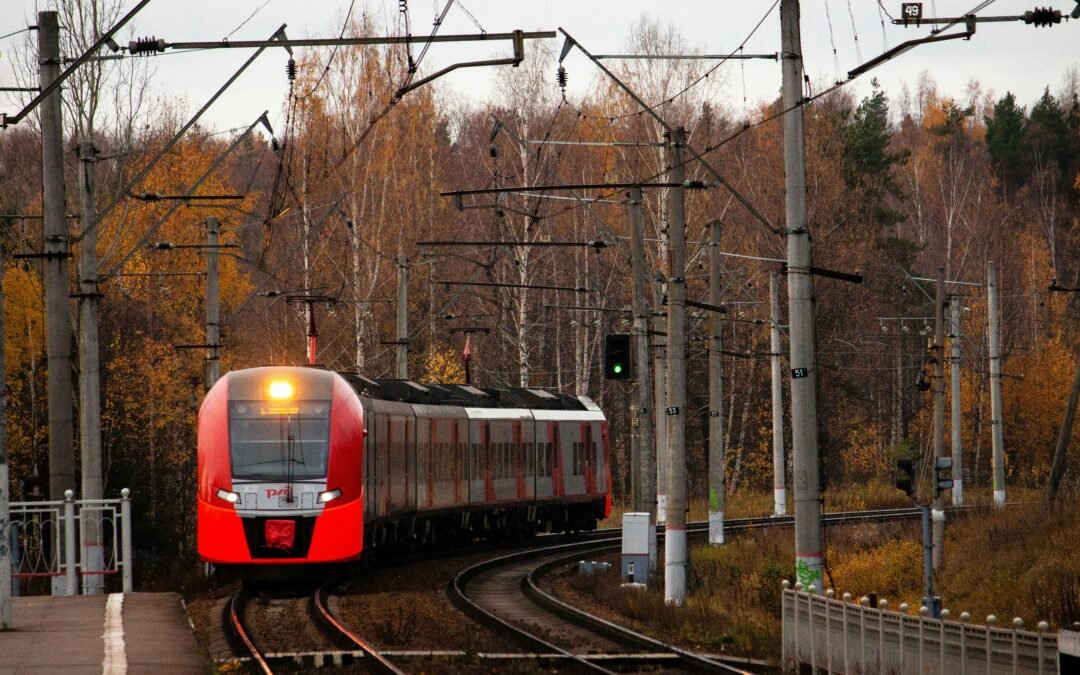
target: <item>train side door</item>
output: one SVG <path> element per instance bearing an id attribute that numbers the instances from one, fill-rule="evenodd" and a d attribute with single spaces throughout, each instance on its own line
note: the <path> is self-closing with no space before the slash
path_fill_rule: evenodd
<path id="1" fill-rule="evenodd" d="M 417 462 L 417 480 L 418 508 L 432 508 L 435 503 L 436 484 L 439 477 L 439 459 L 438 446 L 437 422 L 435 418 L 422 419 L 418 417 L 416 432 Z"/>
<path id="2" fill-rule="evenodd" d="M 584 487 L 585 494 L 595 494 L 597 481 L 596 470 L 596 456 L 597 448 L 593 433 L 592 423 L 587 422 L 581 425 L 583 461 Z"/>
<path id="3" fill-rule="evenodd" d="M 484 459 L 486 451 L 486 421 L 480 420 L 469 420 L 468 484 L 468 498 L 470 504 L 481 504 L 485 498 L 485 484 Z"/>
<path id="4" fill-rule="evenodd" d="M 580 495 L 584 493 L 584 445 L 582 441 L 581 425 L 577 423 L 567 422 L 558 425 L 560 437 L 560 461 L 567 470 L 563 473 L 563 481 L 564 495 Z"/>
<path id="5" fill-rule="evenodd" d="M 366 409 L 365 422 L 364 457 L 365 470 L 364 481 L 364 490 L 365 496 L 363 509 L 365 520 L 370 520 L 379 515 L 379 496 L 380 498 L 378 463 L 379 446 L 381 435 L 379 431 L 380 417 L 372 409 Z"/>
<path id="6" fill-rule="evenodd" d="M 467 445 L 468 440 L 467 427 L 461 420 L 455 418 L 451 422 L 452 435 L 450 441 L 450 447 L 453 454 L 453 475 L 454 487 L 453 496 L 455 505 L 460 505 L 464 503 L 467 492 L 467 484 L 468 476 L 466 471 Z"/>
<path id="7" fill-rule="evenodd" d="M 560 429 L 560 425 L 553 421 L 548 423 L 549 431 L 549 443 L 551 451 L 551 469 L 553 496 L 558 497 L 565 495 L 564 478 L 564 465 Z"/>
<path id="8" fill-rule="evenodd" d="M 492 421 L 484 421 L 482 424 L 483 435 L 482 440 L 482 456 L 483 462 L 482 473 L 484 481 L 484 501 L 489 503 L 495 501 L 496 497 L 494 475 L 494 444 L 492 438 Z"/>

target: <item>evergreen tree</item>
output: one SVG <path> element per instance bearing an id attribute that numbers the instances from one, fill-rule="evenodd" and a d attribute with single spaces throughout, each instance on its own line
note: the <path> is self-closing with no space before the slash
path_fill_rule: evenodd
<path id="1" fill-rule="evenodd" d="M 1026 180 L 1029 173 L 1023 150 L 1026 122 L 1024 110 L 1016 104 L 1015 97 L 1010 91 L 994 104 L 992 115 L 984 118 L 986 126 L 986 143 L 988 152 L 1007 189 L 1014 190 L 1020 187 Z"/>
<path id="2" fill-rule="evenodd" d="M 893 169 L 907 160 L 908 152 L 890 152 L 889 147 L 893 134 L 888 117 L 889 101 L 875 78 L 872 93 L 863 99 L 851 115 L 844 131 L 844 147 L 842 157 L 842 172 L 846 184 L 851 190 L 849 216 L 852 221 L 876 229 L 894 224 L 903 220 L 906 215 L 888 205 L 889 197 L 899 201 L 904 196 L 893 174 Z"/>
<path id="3" fill-rule="evenodd" d="M 1037 158 L 1041 166 L 1052 168 L 1055 164 L 1065 185 L 1071 184 L 1076 172 L 1080 155 L 1080 144 L 1077 140 L 1076 132 L 1070 128 L 1069 116 L 1056 99 L 1046 87 L 1042 96 L 1032 109 L 1028 126 L 1027 140 L 1030 153 L 1029 161 L 1034 164 Z"/>

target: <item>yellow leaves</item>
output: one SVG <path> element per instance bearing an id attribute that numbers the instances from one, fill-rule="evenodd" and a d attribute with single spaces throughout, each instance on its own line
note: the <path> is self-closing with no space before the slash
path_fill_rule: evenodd
<path id="1" fill-rule="evenodd" d="M 920 542 L 912 538 L 891 540 L 877 547 L 855 552 L 830 552 L 830 564 L 834 580 L 840 589 L 851 591 L 856 597 L 872 591 L 889 598 L 910 597 L 919 590 L 921 582 L 921 571 L 922 551 Z"/>
<path id="2" fill-rule="evenodd" d="M 424 367 L 419 381 L 429 383 L 465 383 L 465 373 L 463 360 L 453 347 L 440 348 L 436 346 L 429 351 L 424 360 Z"/>
<path id="3" fill-rule="evenodd" d="M 43 290 L 41 280 L 37 274 L 18 265 L 14 265 L 3 269 L 4 347 L 5 351 L 6 367 L 9 372 L 16 370 L 34 355 L 42 352 L 44 341 L 44 323 Z"/>

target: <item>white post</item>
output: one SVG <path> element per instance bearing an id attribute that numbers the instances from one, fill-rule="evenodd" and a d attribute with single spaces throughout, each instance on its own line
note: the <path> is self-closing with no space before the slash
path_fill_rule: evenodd
<path id="1" fill-rule="evenodd" d="M 819 464 L 817 400 L 817 375 L 811 266 L 811 246 L 806 204 L 807 196 L 803 102 L 803 68 L 798 0 L 781 0 L 782 64 L 782 91 L 784 145 L 786 222 L 784 231 L 787 241 L 789 336 L 793 471 L 796 576 L 806 586 L 813 585 L 820 593 L 823 573 L 821 503 Z"/>
<path id="2" fill-rule="evenodd" d="M 8 486 L 9 472 L 6 454 L 6 441 L 4 429 L 0 428 L 0 631 L 6 631 L 12 627 L 11 607 L 12 587 L 12 579 L 11 575 L 12 559 L 10 548 L 10 530 L 9 493 Z M 0 413 L 4 411 L 4 399 L 6 395 L 0 390 Z M 3 364 L 2 349 L 0 349 L 0 373 L 3 373 Z M 0 420 L 5 418 L 0 414 Z"/>
<path id="3" fill-rule="evenodd" d="M 408 268 L 407 257 L 403 254 L 399 254 L 397 258 L 397 292 L 396 325 L 397 336 L 395 344 L 396 358 L 396 377 L 400 379 L 408 379 Z"/>
<path id="4" fill-rule="evenodd" d="M 687 471 L 685 444 L 686 403 L 685 324 L 686 271 L 685 256 L 685 222 L 683 149 L 685 145 L 685 130 L 681 127 L 674 130 L 668 139 L 669 181 L 679 186 L 669 188 L 668 207 L 668 222 L 670 243 L 668 254 L 668 293 L 667 408 L 668 484 L 665 529 L 665 603 L 682 607 L 686 593 L 686 537 Z"/>
<path id="5" fill-rule="evenodd" d="M 103 497 L 101 434 L 99 311 L 97 228 L 88 228 L 79 246 L 78 274 L 79 284 L 78 308 L 79 406 L 79 428 L 81 467 L 81 499 L 95 501 Z M 92 518 L 93 510 L 79 512 L 82 573 L 82 590 L 85 595 L 103 594 L 105 578 L 101 573 L 105 569 L 102 541 L 102 518 Z M 97 151 L 91 141 L 82 141 L 78 148 L 81 168 L 80 190 L 82 223 L 92 223 L 96 215 L 94 192 L 94 182 Z"/>
<path id="6" fill-rule="evenodd" d="M 782 378 L 782 350 L 780 334 L 780 318 L 778 278 L 774 271 L 770 276 L 770 342 L 773 454 L 774 514 L 778 516 L 786 515 L 786 465 L 784 451 L 783 399 Z"/>
<path id="7" fill-rule="evenodd" d="M 6 423 L 0 423 L 0 631 L 9 630 L 12 626 L 11 604 L 12 590 L 12 560 L 10 528 L 10 503 L 8 455 L 6 441 Z M 6 388 L 3 384 L 6 368 L 3 346 L 4 342 L 4 333 L 3 312 L 0 310 L 0 420 L 6 420 Z M 3 304 L 2 273 L 0 273 L 0 308 Z M 2 272 L 2 255 L 0 256 L 0 272 Z"/>
<path id="8" fill-rule="evenodd" d="M 207 238 L 207 276 L 205 305 L 206 303 L 206 326 L 205 330 L 207 350 L 205 373 L 205 385 L 207 392 L 220 377 L 220 328 L 219 315 L 220 301 L 219 297 L 218 236 L 220 232 L 220 223 L 216 217 L 208 217 L 206 222 Z"/>
<path id="9" fill-rule="evenodd" d="M 76 546 L 75 523 L 74 492 L 70 489 L 65 491 L 63 508 L 64 516 L 64 543 L 63 547 L 65 563 L 65 577 L 66 590 L 65 595 L 71 596 L 77 594 Z"/>
<path id="10" fill-rule="evenodd" d="M 708 493 L 708 540 L 711 545 L 724 544 L 725 458 L 723 432 L 723 381 L 722 358 L 722 315 L 717 310 L 710 310 L 709 367 Z M 714 220 L 710 225 L 710 303 L 717 307 L 722 303 L 721 287 L 720 220 Z"/>
<path id="11" fill-rule="evenodd" d="M 987 262 L 988 321 L 989 319 L 989 360 L 992 418 L 992 460 L 994 503 L 1000 507 L 1006 500 L 1002 419 L 1000 333 L 1000 328 L 996 268 L 994 262 Z"/>
<path id="12" fill-rule="evenodd" d="M 963 500 L 961 412 L 961 372 L 960 368 L 961 352 L 960 316 L 962 303 L 959 296 L 953 295 L 950 299 L 950 336 L 951 346 L 950 369 L 950 422 L 953 489 L 951 493 L 953 506 L 963 506 Z"/>
<path id="13" fill-rule="evenodd" d="M 130 593 L 133 589 L 132 577 L 133 567 L 130 518 L 131 518 L 130 492 L 129 488 L 122 488 L 121 493 L 121 527 L 123 566 L 122 579 L 123 593 Z"/>

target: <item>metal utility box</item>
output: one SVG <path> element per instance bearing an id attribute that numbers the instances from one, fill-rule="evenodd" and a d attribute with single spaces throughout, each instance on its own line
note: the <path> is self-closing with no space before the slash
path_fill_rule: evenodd
<path id="1" fill-rule="evenodd" d="M 651 547 L 650 542 L 654 532 L 649 513 L 624 513 L 622 523 L 622 539 L 621 576 L 624 582 L 646 584 L 649 576 Z"/>

